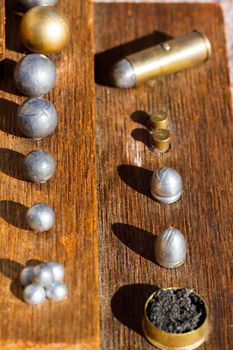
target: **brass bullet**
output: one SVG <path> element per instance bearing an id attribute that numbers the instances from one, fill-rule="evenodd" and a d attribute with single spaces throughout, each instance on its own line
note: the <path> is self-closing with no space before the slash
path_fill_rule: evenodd
<path id="1" fill-rule="evenodd" d="M 162 112 L 157 112 L 150 115 L 150 124 L 151 128 L 156 129 L 166 129 L 168 125 L 168 117 L 166 113 Z"/>
<path id="2" fill-rule="evenodd" d="M 20 27 L 20 32 L 22 40 L 25 46 L 31 51 L 35 53 L 46 54 L 44 55 L 55 53 L 61 51 L 67 44 L 69 40 L 70 36 L 70 32 L 69 25 L 68 21 L 58 8 L 51 6 L 36 6 L 25 13 L 22 19 Z"/>
<path id="3" fill-rule="evenodd" d="M 207 37 L 203 34 L 195 30 L 189 34 L 168 41 L 125 57 L 114 65 L 111 72 L 111 80 L 114 86 L 121 88 L 131 88 L 139 85 L 149 80 L 185 69 L 208 60 L 211 54 L 211 45 Z"/>
<path id="4" fill-rule="evenodd" d="M 158 151 L 162 153 L 166 153 L 169 149 L 170 148 L 171 136 L 170 131 L 166 129 L 155 129 L 152 134 L 153 143 L 155 147 Z"/>

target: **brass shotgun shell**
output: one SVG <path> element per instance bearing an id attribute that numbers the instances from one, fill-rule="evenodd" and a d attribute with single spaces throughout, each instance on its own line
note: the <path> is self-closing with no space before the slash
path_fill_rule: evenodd
<path id="1" fill-rule="evenodd" d="M 209 331 L 208 310 L 207 306 L 205 302 L 201 296 L 195 292 L 193 292 L 200 300 L 204 306 L 205 313 L 205 317 L 202 324 L 195 330 L 184 333 L 170 333 L 162 330 L 155 326 L 150 320 L 147 314 L 147 308 L 149 303 L 153 297 L 157 292 L 154 292 L 148 299 L 145 304 L 144 311 L 144 316 L 142 322 L 142 326 L 143 332 L 147 340 L 153 345 L 157 348 L 163 350 L 191 350 L 195 349 L 201 345 L 207 338 Z M 180 288 L 164 288 L 164 290 L 171 289 L 176 290 Z"/>
<path id="2" fill-rule="evenodd" d="M 173 39 L 134 54 L 130 55 L 119 61 L 113 66 L 111 73 L 111 80 L 114 86 L 121 88 L 129 88 L 137 86 L 147 81 L 163 75 L 165 75 L 179 71 L 190 67 L 205 61 L 208 60 L 211 54 L 211 45 L 207 37 L 194 29 L 190 34 Z"/>
<path id="3" fill-rule="evenodd" d="M 150 124 L 151 128 L 156 129 L 166 129 L 168 124 L 168 117 L 166 113 L 162 112 L 157 112 L 150 115 Z"/>
<path id="4" fill-rule="evenodd" d="M 166 153 L 169 150 L 170 146 L 171 138 L 170 131 L 166 129 L 155 129 L 152 134 L 153 142 L 154 145 L 157 150 L 162 153 Z"/>

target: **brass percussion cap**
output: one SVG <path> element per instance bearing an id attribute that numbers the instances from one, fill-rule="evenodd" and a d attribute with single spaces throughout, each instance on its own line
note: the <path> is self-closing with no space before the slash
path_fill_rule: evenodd
<path id="1" fill-rule="evenodd" d="M 162 153 L 164 153 L 168 151 L 170 147 L 171 139 L 171 134 L 169 130 L 165 129 L 155 129 L 152 134 L 153 142 L 156 149 Z"/>
<path id="2" fill-rule="evenodd" d="M 170 333 L 162 330 L 155 326 L 150 320 L 147 314 L 148 305 L 153 298 L 157 291 L 148 298 L 145 304 L 144 309 L 144 316 L 142 322 L 142 329 L 146 339 L 154 346 L 159 349 L 164 350 L 193 350 L 197 348 L 206 341 L 207 337 L 208 337 L 210 328 L 209 323 L 209 314 L 207 305 L 204 299 L 197 293 L 193 291 L 192 292 L 200 301 L 204 307 L 204 312 L 205 316 L 202 322 L 197 329 L 184 333 Z M 177 290 L 181 288 L 162 288 L 162 290 Z"/>
<path id="3" fill-rule="evenodd" d="M 149 116 L 150 124 L 150 126 L 154 129 L 166 129 L 166 128 L 168 125 L 168 117 L 166 113 L 164 112 L 156 112 Z"/>

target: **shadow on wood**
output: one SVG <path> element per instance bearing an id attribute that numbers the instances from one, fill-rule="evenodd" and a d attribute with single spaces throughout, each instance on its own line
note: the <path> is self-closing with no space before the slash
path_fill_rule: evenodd
<path id="1" fill-rule="evenodd" d="M 153 150 L 152 143 L 152 138 L 148 130 L 143 128 L 137 128 L 133 130 L 132 130 L 131 134 L 132 138 L 136 141 L 138 141 L 144 144 L 148 149 Z"/>
<path id="2" fill-rule="evenodd" d="M 0 171 L 1 171 L 7 175 L 16 179 L 24 181 L 28 181 L 25 175 L 24 162 L 24 155 L 16 151 L 4 148 L 0 148 Z"/>
<path id="3" fill-rule="evenodd" d="M 150 191 L 150 185 L 151 179 L 153 172 L 149 170 L 144 168 L 131 165 L 121 165 L 116 168 L 121 179 L 130 187 L 140 193 L 147 196 L 152 199 L 152 197 Z"/>
<path id="4" fill-rule="evenodd" d="M 146 127 L 147 129 L 149 126 L 149 114 L 144 111 L 139 110 L 134 112 L 130 115 L 130 119 L 136 123 L 140 124 Z"/>
<path id="5" fill-rule="evenodd" d="M 11 1 L 6 1 L 6 47 L 7 49 L 21 53 L 27 52 L 27 50 L 22 43 L 20 37 L 20 31 L 19 31 L 21 19 L 23 14 L 20 12 L 22 9 L 19 5 L 17 1 L 18 0 L 9 0 Z"/>
<path id="6" fill-rule="evenodd" d="M 5 92 L 19 96 L 22 96 L 18 90 L 17 89 L 14 82 L 14 72 L 16 65 L 16 61 L 7 58 L 1 62 L 0 63 L 0 72 L 1 76 L 0 83 L 0 90 L 4 91 Z"/>
<path id="7" fill-rule="evenodd" d="M 8 259 L 0 259 L 0 272 L 8 278 L 10 278 L 12 281 L 10 288 L 11 291 L 13 295 L 17 297 L 19 300 L 23 301 L 23 289 L 20 283 L 20 273 L 24 266 L 12 260 Z"/>
<path id="8" fill-rule="evenodd" d="M 154 247 L 156 239 L 156 236 L 149 232 L 145 230 L 138 228 L 134 226 L 122 223 L 116 223 L 111 226 L 111 228 L 116 237 L 122 241 L 125 245 L 138 254 L 144 258 L 154 263 L 155 263 L 154 251 Z"/>
<path id="9" fill-rule="evenodd" d="M 120 287 L 118 291 L 113 295 L 111 302 L 111 308 L 114 315 L 119 321 L 129 328 L 142 335 L 141 323 L 143 316 L 144 305 L 146 301 L 151 294 L 159 289 L 159 288 L 153 285 L 143 284 L 130 284 L 132 285 L 127 285 Z"/>
<path id="10" fill-rule="evenodd" d="M 26 230 L 31 231 L 28 225 L 27 224 L 26 217 L 27 207 L 20 203 L 8 200 L 3 200 L 1 201 L 0 202 L 0 217 L 10 224 L 18 228 Z"/>
<path id="11" fill-rule="evenodd" d="M 110 71 L 114 63 L 128 55 L 132 54 L 150 47 L 168 40 L 173 37 L 163 32 L 156 31 L 150 34 L 136 39 L 129 42 L 109 49 L 103 52 L 97 53 L 95 56 L 95 82 L 100 85 L 111 86 L 109 78 Z"/>
<path id="12" fill-rule="evenodd" d="M 14 102 L 10 101 L 6 99 L 0 98 L 0 130 L 9 134 L 23 138 L 25 138 L 25 137 L 20 131 L 17 127 L 16 123 L 17 115 L 17 110 L 19 105 Z"/>

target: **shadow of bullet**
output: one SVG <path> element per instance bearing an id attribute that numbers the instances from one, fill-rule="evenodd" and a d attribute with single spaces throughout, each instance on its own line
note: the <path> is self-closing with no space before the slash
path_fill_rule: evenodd
<path id="1" fill-rule="evenodd" d="M 122 223 L 116 223 L 111 226 L 112 231 L 118 239 L 122 241 L 125 245 L 138 254 L 151 262 L 155 263 L 155 258 L 154 249 L 156 238 L 156 236 L 149 232 L 131 225 L 126 224 Z"/>
<path id="2" fill-rule="evenodd" d="M 147 196 L 152 199 L 152 197 L 150 191 L 150 185 L 153 172 L 147 169 L 140 167 L 129 165 L 121 165 L 117 167 L 118 174 L 123 181 L 130 187 L 140 193 Z"/>
<path id="3" fill-rule="evenodd" d="M 158 287 L 152 285 L 144 284 L 130 284 L 132 285 L 127 285 L 120 287 L 118 291 L 113 295 L 111 302 L 111 308 L 114 315 L 120 322 L 129 328 L 133 330 L 143 336 L 141 325 L 143 317 L 144 309 L 144 305 L 146 301 L 151 294 L 159 289 Z"/>

